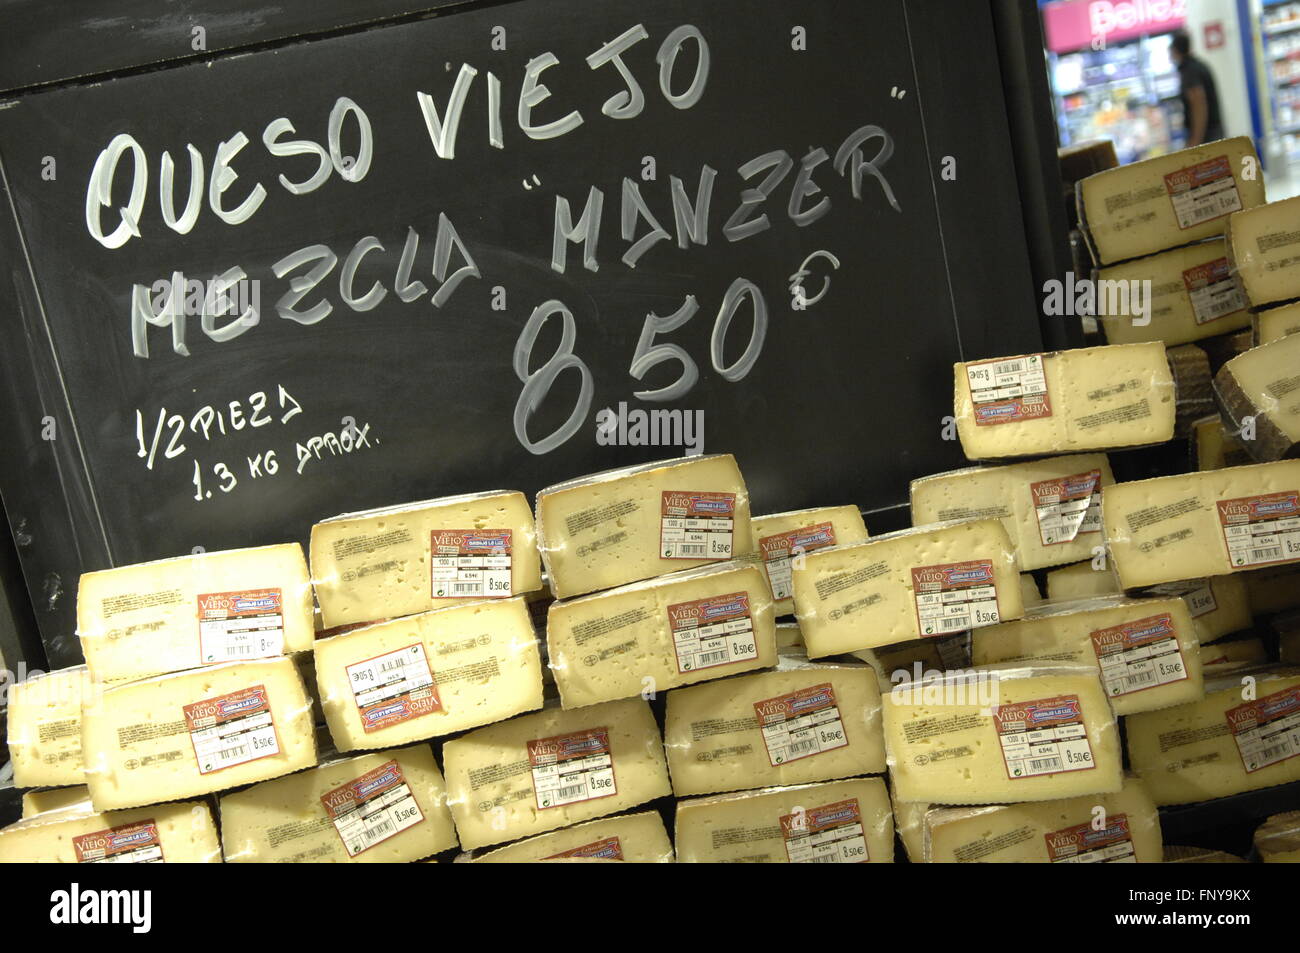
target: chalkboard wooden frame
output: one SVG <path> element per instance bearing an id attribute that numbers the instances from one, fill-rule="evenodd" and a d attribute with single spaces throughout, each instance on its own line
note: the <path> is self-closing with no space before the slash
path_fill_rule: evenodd
<path id="1" fill-rule="evenodd" d="M 908 21 L 916 26 L 913 53 L 915 69 L 936 89 L 961 85 L 1002 95 L 970 98 L 925 97 L 926 149 L 930 162 L 975 140 L 992 155 L 989 165 L 1003 170 L 1020 201 L 994 204 L 974 192 L 935 193 L 945 245 L 955 324 L 964 359 L 1079 343 L 1063 324 L 1033 321 L 1035 287 L 1066 268 L 1064 218 L 1055 201 L 1055 150 L 1036 11 L 1031 3 L 1003 0 L 962 6 L 960 13 L 941 0 L 904 0 Z M 43 441 L 41 423 L 47 414 L 63 422 L 68 396 L 48 331 L 40 320 L 0 323 L 6 374 L 0 396 L 0 437 L 9 451 L 0 462 L 0 486 L 49 663 L 58 667 L 79 661 L 72 608 L 77 576 L 84 569 L 113 563 L 97 500 L 86 474 L 95 462 L 83 458 L 80 440 Z M 29 272 L 31 251 L 18 224 L 15 193 L 6 177 L 0 184 L 0 260 L 11 265 L 0 284 L 0 303 L 10 315 L 42 315 L 37 285 Z M 296 43 L 316 35 L 342 35 L 376 26 L 376 21 L 338 23 L 338 7 L 330 5 L 319 22 L 247 37 L 245 44 L 214 57 Z M 25 89 L 16 102 L 45 93 L 29 89 L 35 84 L 110 82 L 121 72 L 174 67 L 171 63 L 107 63 L 105 74 L 93 73 L 69 83 L 73 70 L 16 80 Z M 878 531 L 906 524 L 905 503 L 893 500 L 859 500 Z M 385 11 L 395 24 L 426 15 L 428 3 L 415 10 Z M 444 11 L 449 16 L 498 4 L 467 2 Z M 1017 278 L 990 290 L 988 277 L 994 269 Z M 998 249 L 989 248 L 989 234 L 1008 238 Z M 1006 138 L 989 133 L 1005 128 Z M 557 471 L 556 479 L 576 475 Z M 1025 302 L 1033 307 L 1026 321 Z"/>

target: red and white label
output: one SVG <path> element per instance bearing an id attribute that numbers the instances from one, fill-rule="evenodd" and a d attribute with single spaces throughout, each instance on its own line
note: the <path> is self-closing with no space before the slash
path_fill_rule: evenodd
<path id="1" fill-rule="evenodd" d="M 1052 832 L 1044 835 L 1050 863 L 1137 863 L 1128 817 L 1123 814 L 1106 817 L 1106 827 L 1096 830 L 1090 822 Z"/>
<path id="2" fill-rule="evenodd" d="M 1031 483 L 1030 489 L 1042 545 L 1057 545 L 1074 541 L 1081 534 L 1098 533 L 1101 529 L 1100 483 L 1101 474 L 1099 468 L 1087 472 Z"/>
<path id="3" fill-rule="evenodd" d="M 960 631 L 995 624 L 1000 621 L 993 565 L 990 560 L 976 560 L 967 562 L 919 567 L 911 570 L 914 597 L 920 634 L 925 637 L 948 635 Z"/>
<path id="4" fill-rule="evenodd" d="M 282 591 L 277 588 L 202 594 L 197 597 L 200 655 L 203 665 L 280 656 L 284 654 L 284 624 Z"/>
<path id="5" fill-rule="evenodd" d="M 1189 677 L 1171 614 L 1165 613 L 1091 632 L 1091 643 L 1099 664 L 1103 684 L 1109 697 L 1117 697 L 1184 680 Z"/>
<path id="6" fill-rule="evenodd" d="M 527 755 L 531 768 L 536 804 L 539 809 L 548 809 L 611 796 L 617 793 L 616 780 L 608 730 L 602 727 L 526 742 Z"/>
<path id="7" fill-rule="evenodd" d="M 416 643 L 346 667 L 349 682 L 364 732 L 371 733 L 419 717 L 444 711 L 423 643 Z"/>
<path id="8" fill-rule="evenodd" d="M 236 692 L 184 706 L 183 713 L 195 752 L 200 774 L 207 774 L 279 754 L 280 748 L 267 693 L 264 685 L 257 685 Z"/>
<path id="9" fill-rule="evenodd" d="M 836 538 L 832 522 L 823 522 L 813 525 L 770 536 L 759 538 L 759 549 L 774 599 L 780 600 L 792 597 L 792 559 L 802 553 L 835 545 Z"/>
<path id="10" fill-rule="evenodd" d="M 475 530 L 471 529 L 432 530 L 430 547 L 431 593 L 433 599 L 488 598 L 509 598 L 512 594 L 512 529 Z"/>
<path id="11" fill-rule="evenodd" d="M 739 591 L 695 601 L 670 605 L 667 610 L 673 639 L 678 671 L 684 673 L 755 659 L 759 656 L 747 592 Z"/>
<path id="12" fill-rule="evenodd" d="M 794 692 L 753 703 L 771 766 L 777 766 L 847 746 L 849 742 L 831 683 L 823 683 Z"/>
<path id="13" fill-rule="evenodd" d="M 1044 776 L 1070 771 L 1091 769 L 1095 766 L 1079 699 L 1074 694 L 1017 703 L 997 707 L 994 712 L 997 733 L 1008 777 L 1013 780 Z"/>
<path id="14" fill-rule="evenodd" d="M 150 819 L 74 837 L 72 841 L 78 863 L 157 863 L 164 862 L 161 840 L 154 820 Z"/>
<path id="15" fill-rule="evenodd" d="M 1035 354 L 1026 356 L 967 364 L 966 369 L 976 425 L 987 426 L 1018 422 L 1052 416 L 1050 394 L 1046 379 L 1043 355 Z"/>
<path id="16" fill-rule="evenodd" d="M 1236 569 L 1290 562 L 1300 560 L 1300 491 L 1292 490 L 1269 494 L 1219 501 L 1217 508 L 1230 563 Z"/>
<path id="17" fill-rule="evenodd" d="M 1209 323 L 1225 316 L 1245 309 L 1248 305 L 1243 292 L 1232 275 L 1227 258 L 1221 258 L 1184 271 L 1182 277 L 1193 308 L 1194 320 L 1198 326 Z"/>
<path id="18" fill-rule="evenodd" d="M 1246 772 L 1252 773 L 1282 762 L 1300 754 L 1300 686 L 1277 692 L 1243 704 L 1227 711 L 1226 718 Z"/>
<path id="19" fill-rule="evenodd" d="M 859 804 L 855 798 L 804 810 L 799 809 L 779 819 L 788 862 L 793 863 L 863 863 L 869 861 L 869 856 Z"/>
<path id="20" fill-rule="evenodd" d="M 1180 229 L 1187 229 L 1241 210 L 1242 204 L 1229 159 L 1226 154 L 1165 175 L 1164 180 Z"/>
<path id="21" fill-rule="evenodd" d="M 624 860 L 620 839 L 616 835 L 551 855 L 543 859 L 547 860 L 569 858 L 591 858 L 620 861 Z"/>
<path id="22" fill-rule="evenodd" d="M 349 856 L 355 857 L 423 821 L 423 816 L 398 762 L 392 760 L 321 796 L 321 802 Z"/>
<path id="23" fill-rule="evenodd" d="M 663 491 L 661 495 L 661 526 L 660 555 L 663 559 L 708 560 L 725 560 L 733 558 L 734 524 L 736 495 L 732 493 L 691 491 Z"/>

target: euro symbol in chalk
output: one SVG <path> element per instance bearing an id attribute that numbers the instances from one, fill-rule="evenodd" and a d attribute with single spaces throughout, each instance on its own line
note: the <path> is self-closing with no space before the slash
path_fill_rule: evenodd
<path id="1" fill-rule="evenodd" d="M 789 291 L 797 309 L 802 310 L 818 302 L 829 291 L 830 279 L 824 275 L 822 286 L 816 295 L 810 298 L 805 294 L 802 280 L 811 274 L 809 266 L 819 258 L 823 258 L 831 264 L 833 270 L 838 270 L 840 263 L 837 257 L 833 253 L 823 250 L 817 250 L 807 256 L 801 265 L 800 269 L 789 278 Z"/>

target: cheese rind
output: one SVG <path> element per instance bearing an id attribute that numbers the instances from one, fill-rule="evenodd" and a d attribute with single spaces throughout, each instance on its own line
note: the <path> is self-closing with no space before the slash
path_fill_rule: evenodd
<path id="1" fill-rule="evenodd" d="M 692 457 L 613 470 L 547 487 L 537 495 L 537 523 L 540 547 L 554 595 L 564 599 L 710 563 L 739 557 L 754 552 L 748 492 L 735 459 L 729 454 Z"/>
<path id="2" fill-rule="evenodd" d="M 924 817 L 925 862 L 932 863 L 1161 863 L 1163 850 L 1158 810 L 1140 781 L 1126 777 L 1121 791 L 1045 802 L 982 807 L 929 810 Z M 1098 828 L 1098 821 L 1104 817 L 1104 825 Z"/>
<path id="3" fill-rule="evenodd" d="M 1300 565 L 1290 564 L 1243 573 L 1239 577 L 1244 589 L 1251 611 L 1258 615 L 1270 615 L 1300 606 Z"/>
<path id="4" fill-rule="evenodd" d="M 1102 450 L 1167 442 L 1174 435 L 1176 410 L 1174 382 L 1162 343 L 1113 345 L 954 364 L 954 417 L 963 452 L 971 461 Z"/>
<path id="5" fill-rule="evenodd" d="M 808 552 L 831 545 L 856 543 L 868 539 L 868 532 L 860 510 L 855 506 L 831 506 L 805 509 L 752 518 L 751 524 L 756 556 L 772 589 L 775 611 L 778 616 L 791 614 L 795 609 L 790 588 L 790 567 L 792 551 Z"/>
<path id="6" fill-rule="evenodd" d="M 97 705 L 83 707 L 82 742 L 88 787 L 96 810 L 112 810 L 192 797 L 272 778 L 315 765 L 317 756 L 309 698 L 293 660 L 284 656 L 273 659 L 216 666 L 121 684 L 104 691 Z"/>
<path id="7" fill-rule="evenodd" d="M 977 666 L 1018 664 L 1084 664 L 1097 670 L 1113 710 L 1118 716 L 1158 709 L 1199 699 L 1203 693 L 1203 676 L 1196 629 L 1185 601 L 1176 597 L 1141 599 L 1107 597 L 1082 602 L 1040 605 L 1020 619 L 973 632 L 972 663 Z"/>
<path id="8" fill-rule="evenodd" d="M 1248 600 L 1246 580 L 1251 573 L 1235 573 L 1226 575 L 1163 584 L 1152 587 L 1142 593 L 1147 596 L 1177 595 L 1186 603 L 1198 630 L 1201 644 L 1206 645 L 1229 634 L 1249 628 L 1252 623 L 1252 610 Z"/>
<path id="9" fill-rule="evenodd" d="M 1103 517 L 1109 550 L 1120 582 L 1127 589 L 1227 573 L 1300 560 L 1300 460 L 1236 467 L 1116 484 L 1103 491 Z"/>
<path id="10" fill-rule="evenodd" d="M 543 691 L 539 645 L 523 598 L 485 600 L 400 618 L 317 641 L 314 648 L 316 683 L 330 733 L 338 751 L 384 748 L 473 728 L 542 707 Z"/>
<path id="11" fill-rule="evenodd" d="M 1223 641 L 1213 645 L 1201 646 L 1200 653 L 1203 669 L 1208 677 L 1211 673 L 1211 666 L 1218 667 L 1265 663 L 1268 659 L 1268 654 L 1262 639 L 1258 637 L 1228 641 Z"/>
<path id="12" fill-rule="evenodd" d="M 893 862 L 893 824 L 888 791 L 880 778 L 862 778 L 825 783 L 776 788 L 678 801 L 674 836 L 679 863 Z"/>
<path id="13" fill-rule="evenodd" d="M 475 856 L 466 855 L 464 861 L 478 863 L 525 863 L 564 859 L 603 859 L 633 863 L 674 863 L 674 851 L 660 814 L 654 810 L 602 818 L 531 838 Z"/>
<path id="14" fill-rule="evenodd" d="M 223 852 L 227 863 L 377 863 L 410 862 L 456 847 L 457 841 L 442 778 L 429 745 L 417 745 L 339 760 L 221 796 L 219 803 Z"/>
<path id="15" fill-rule="evenodd" d="M 1023 614 L 1018 570 L 1009 535 L 997 519 L 924 526 L 874 538 L 863 543 L 809 552 L 792 572 L 796 613 L 811 659 L 944 634 L 1018 617 Z"/>
<path id="16" fill-rule="evenodd" d="M 648 704 L 638 699 L 612 702 L 574 710 L 549 709 L 472 731 L 444 744 L 443 755 L 449 802 L 462 845 L 469 849 L 501 843 L 623 811 L 671 792 L 660 732 Z"/>
<path id="17" fill-rule="evenodd" d="M 1264 863 L 1300 863 L 1300 811 L 1290 811 L 1269 817 L 1256 831 L 1253 840 L 1256 849 Z"/>
<path id="18" fill-rule="evenodd" d="M 1224 234 L 1230 212 L 1262 205 L 1265 200 L 1263 176 L 1257 174 L 1260 164 L 1251 138 L 1242 136 L 1209 143 L 1097 173 L 1078 181 L 1076 193 L 1079 218 L 1096 261 L 1105 265 Z M 1253 175 L 1242 174 L 1249 167 L 1256 171 Z"/>
<path id="19" fill-rule="evenodd" d="M 1300 302 L 1260 310 L 1253 315 L 1254 345 L 1263 345 L 1300 332 Z"/>
<path id="20" fill-rule="evenodd" d="M 1010 536 L 1022 572 L 1090 558 L 1094 546 L 1101 544 L 1100 489 L 1115 482 L 1105 454 L 1079 454 L 1002 466 L 967 468 L 913 480 L 910 486 L 911 513 L 913 525 L 992 518 L 1000 520 Z"/>
<path id="21" fill-rule="evenodd" d="M 1233 213 L 1229 218 L 1225 234 L 1230 259 L 1238 281 L 1254 309 L 1300 297 L 1300 233 L 1295 226 L 1300 217 L 1300 198 L 1289 198 Z"/>
<path id="22" fill-rule="evenodd" d="M 1163 863 L 1247 863 L 1243 858 L 1224 852 L 1204 848 L 1173 845 L 1165 847 Z"/>
<path id="23" fill-rule="evenodd" d="M 1295 456 L 1300 452 L 1300 335 L 1291 335 L 1274 342 L 1256 347 L 1228 361 L 1214 378 L 1215 393 L 1226 425 L 1239 433 L 1253 420 L 1254 438 L 1241 440 L 1241 444 L 1256 461 L 1265 462 Z"/>
<path id="24" fill-rule="evenodd" d="M 668 694 L 664 738 L 674 794 L 679 797 L 733 790 L 789 785 L 883 772 L 886 766 L 880 718 L 880 689 L 875 672 L 867 665 L 808 664 L 783 658 L 781 669 L 673 691 Z"/>
<path id="25" fill-rule="evenodd" d="M 296 543 L 198 554 L 82 574 L 77 595 L 78 634 L 88 669 L 96 680 L 105 682 L 138 679 L 204 666 L 309 651 L 314 637 L 312 588 L 301 546 Z"/>
<path id="26" fill-rule="evenodd" d="M 83 701 L 93 701 L 102 688 L 91 677 L 85 665 L 36 676 L 9 686 L 7 724 L 8 744 L 15 786 L 22 788 L 83 784 L 85 780 L 84 763 L 81 747 L 81 722 Z"/>
<path id="27" fill-rule="evenodd" d="M 1062 666 L 1049 668 L 991 669 L 898 685 L 882 698 L 883 723 L 895 796 L 898 800 L 953 804 L 978 804 L 1036 801 L 1119 791 L 1123 777 L 1116 722 L 1094 668 Z M 1025 725 L 1038 725 L 1037 741 L 1026 740 Z"/>
<path id="28" fill-rule="evenodd" d="M 22 818 L 27 819 L 39 814 L 57 810 L 62 810 L 83 805 L 85 811 L 90 811 L 89 790 L 85 784 L 68 787 L 47 789 L 25 792 L 22 796 Z"/>
<path id="29" fill-rule="evenodd" d="M 156 805 L 121 811 L 101 812 L 73 808 L 34 815 L 0 830 L 0 863 L 67 863 L 90 862 L 102 856 L 104 838 L 91 836 L 117 831 L 140 846 L 137 859 L 153 858 L 160 849 L 163 863 L 221 863 L 222 855 L 216 827 L 207 803 L 200 801 Z M 116 854 L 118 863 L 131 856 L 128 844 L 117 844 L 119 850 L 126 848 L 126 854 Z"/>
<path id="30" fill-rule="evenodd" d="M 453 606 L 478 598 L 500 598 L 532 592 L 542 587 L 534 520 L 526 497 L 518 491 L 499 490 L 436 499 L 339 515 L 312 526 L 310 547 L 312 575 L 325 627 L 384 619 Z"/>
<path id="31" fill-rule="evenodd" d="M 1162 806 L 1198 802 L 1300 780 L 1300 757 L 1274 761 L 1268 738 L 1279 729 L 1277 722 L 1300 710 L 1300 673 L 1292 669 L 1228 676 L 1209 684 L 1204 699 L 1169 709 L 1130 716 L 1126 722 L 1128 753 L 1133 768 L 1143 779 L 1157 804 Z M 1255 695 L 1253 701 L 1243 696 L 1248 685 Z"/>
<path id="32" fill-rule="evenodd" d="M 551 605 L 547 622 L 548 656 L 564 708 L 576 708 L 772 666 L 776 662 L 775 627 L 771 594 L 762 570 L 754 564 L 731 562 L 678 573 Z"/>
<path id="33" fill-rule="evenodd" d="M 1169 348 L 1249 326 L 1252 319 L 1246 301 L 1231 274 L 1224 241 L 1217 238 L 1100 269 L 1094 273 L 1097 300 L 1095 309 L 1109 345 L 1161 340 Z M 1148 288 L 1150 294 L 1143 302 L 1149 313 L 1135 317 L 1125 300 L 1134 288 Z"/>

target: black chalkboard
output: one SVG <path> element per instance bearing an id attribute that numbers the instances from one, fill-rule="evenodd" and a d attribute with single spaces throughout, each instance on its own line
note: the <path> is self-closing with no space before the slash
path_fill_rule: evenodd
<path id="1" fill-rule="evenodd" d="M 311 522 L 347 510 L 500 486 L 534 491 L 570 476 L 683 453 L 682 447 L 606 446 L 596 418 L 602 408 L 702 413 L 705 451 L 737 454 L 758 511 L 855 501 L 878 528 L 897 523 L 910 478 L 962 464 L 957 443 L 943 438 L 954 361 L 1041 348 L 1034 284 L 1043 276 L 1027 248 L 1064 247 L 1064 236 L 1021 208 L 1021 193 L 1053 146 L 1009 106 L 1015 91 L 1002 66 L 1009 43 L 1022 59 L 1038 40 L 995 31 L 997 3 L 620 0 L 531 0 L 478 8 L 25 94 L 1 108 L 0 337 L 5 369 L 0 484 L 51 665 L 76 660 L 73 602 L 79 572 L 191 552 L 306 538 Z M 204 333 L 201 294 L 184 320 L 185 338 L 131 317 L 172 298 L 132 292 L 179 274 L 204 282 L 237 267 L 258 283 L 257 322 L 215 318 Z M 342 132 L 318 189 L 291 195 L 279 178 L 301 184 L 319 168 L 316 155 L 273 156 L 263 137 L 278 118 L 293 124 L 278 140 L 326 144 L 332 110 Z M 558 195 L 578 222 L 594 188 L 604 197 L 590 269 L 581 242 L 567 242 L 563 272 L 552 264 Z M 197 220 L 184 235 L 165 224 L 158 194 L 164 150 L 174 159 L 175 218 L 183 218 L 192 167 L 187 144 L 203 156 Z M 131 148 L 111 175 L 93 176 L 102 152 L 122 134 L 139 145 L 148 176 L 135 236 L 123 214 L 134 184 Z M 468 85 L 452 159 L 439 157 L 417 93 L 426 92 L 443 122 L 458 79 Z M 666 235 L 629 266 L 623 218 L 639 197 Z M 230 215 L 259 184 L 266 194 L 247 220 L 233 225 L 216 215 L 208 192 L 221 151 L 236 175 L 216 203 Z M 607 42 L 641 36 L 620 57 L 645 99 L 629 102 L 617 64 L 587 65 Z M 323 253 L 333 269 L 284 317 L 279 309 Z M 638 400 L 633 394 L 672 386 L 690 366 L 699 376 L 671 401 Z M 581 125 L 545 139 L 524 132 L 577 111 Z M 577 428 L 545 453 L 524 446 L 560 429 L 573 413 Z M 351 254 L 358 262 L 350 307 L 338 280 Z M 530 115 L 519 117 L 530 62 L 538 88 Z M 695 227 L 702 178 L 713 182 L 711 203 Z M 276 274 L 275 264 L 306 248 L 305 263 Z M 499 81 L 499 149 L 489 91 Z M 631 214 L 633 242 L 654 228 Z M 805 265 L 804 300 L 790 290 Z M 361 149 L 363 112 L 374 149 Z M 378 282 L 383 301 L 359 300 Z"/>

